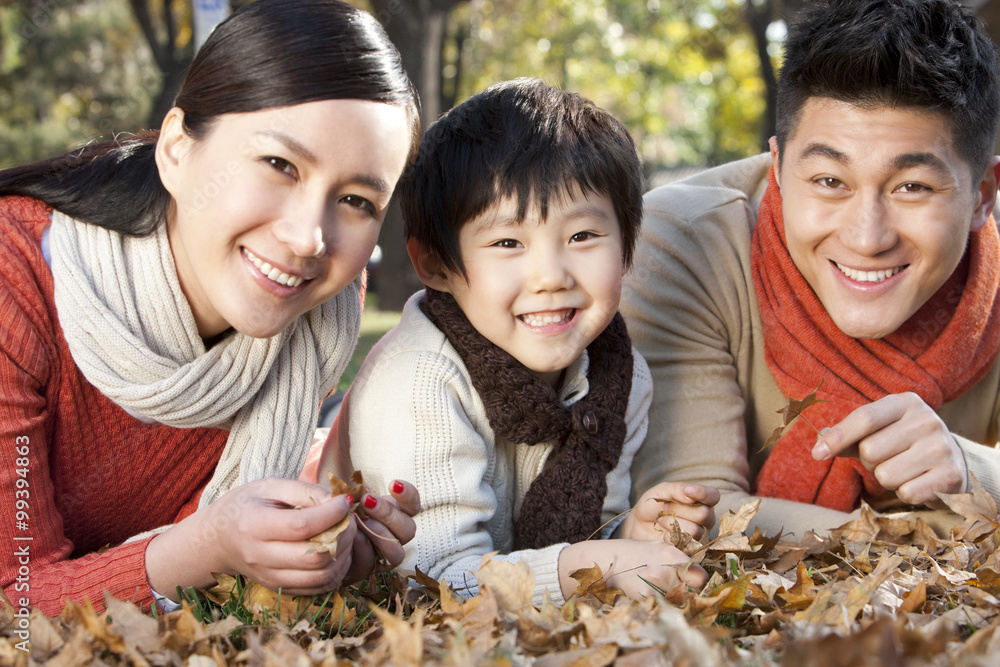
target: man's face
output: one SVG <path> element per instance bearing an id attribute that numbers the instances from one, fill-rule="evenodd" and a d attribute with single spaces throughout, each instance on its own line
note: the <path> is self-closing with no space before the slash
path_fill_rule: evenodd
<path id="1" fill-rule="evenodd" d="M 972 178 L 970 165 L 956 153 L 947 119 L 941 114 L 906 108 L 866 109 L 830 99 L 814 97 L 805 102 L 795 134 L 787 140 L 780 162 L 775 139 L 771 138 L 771 149 L 781 193 L 786 240 L 790 256 L 838 327 L 853 338 L 880 338 L 894 332 L 936 292 L 956 268 L 964 252 L 970 231 L 985 225 L 995 201 L 997 182 L 996 157 L 979 180 Z"/>

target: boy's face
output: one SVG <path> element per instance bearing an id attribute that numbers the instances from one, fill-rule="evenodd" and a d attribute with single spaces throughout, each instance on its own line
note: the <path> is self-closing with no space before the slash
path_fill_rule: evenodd
<path id="1" fill-rule="evenodd" d="M 618 308 L 624 269 L 621 231 L 610 198 L 593 194 L 586 196 L 575 186 L 571 196 L 551 197 L 547 217 L 543 222 L 536 207 L 529 209 L 523 222 L 518 222 L 516 203 L 507 198 L 464 225 L 459 236 L 460 251 L 468 277 L 447 271 L 437 288 L 451 293 L 476 330 L 528 368 L 535 375 L 555 386 L 561 374 L 610 323 Z"/>
<path id="2" fill-rule="evenodd" d="M 997 188 L 996 160 L 992 161 L 978 184 L 972 181 L 970 165 L 956 152 L 945 115 L 906 108 L 864 109 L 844 102 L 813 97 L 804 104 L 796 131 L 787 141 L 780 166 L 775 139 L 770 143 L 780 190 L 787 245 L 791 257 L 837 326 L 853 338 L 880 338 L 894 332 L 936 292 L 956 268 L 964 252 L 970 231 L 982 227 L 991 212 Z"/>

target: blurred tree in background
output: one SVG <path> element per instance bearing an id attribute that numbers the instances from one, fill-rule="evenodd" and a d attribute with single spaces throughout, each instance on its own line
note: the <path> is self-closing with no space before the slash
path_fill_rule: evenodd
<path id="1" fill-rule="evenodd" d="M 774 80 L 785 24 L 801 7 L 801 0 L 425 0 L 353 0 L 380 20 L 401 52 L 405 64 L 421 95 L 425 126 L 450 107 L 496 81 L 531 75 L 588 97 L 623 121 L 632 133 L 643 156 L 648 184 L 655 184 L 663 170 L 682 166 L 704 167 L 763 151 L 773 131 Z M 8 166 L 65 150 L 97 137 L 156 126 L 169 108 L 193 51 L 192 5 L 201 0 L 0 0 L 0 166 Z M 380 241 L 384 254 L 380 284 L 383 307 L 397 309 L 418 285 L 406 258 L 398 212 L 387 218 Z M 966 0 L 983 15 L 1000 25 L 1000 0 Z M 233 8 L 253 0 L 229 0 Z"/>
<path id="2" fill-rule="evenodd" d="M 78 2 L 59 2 L 40 0 L 22 0 L 0 4 L 0 165 L 9 166 L 63 151 L 98 136 L 144 127 L 160 81 L 147 49 L 137 48 L 138 28 L 126 0 Z"/>

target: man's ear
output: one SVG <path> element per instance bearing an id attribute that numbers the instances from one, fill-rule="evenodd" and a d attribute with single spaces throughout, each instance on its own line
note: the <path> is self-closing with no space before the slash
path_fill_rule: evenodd
<path id="1" fill-rule="evenodd" d="M 156 165 L 162 182 L 167 191 L 173 194 L 179 182 L 181 160 L 184 154 L 188 149 L 191 138 L 185 131 L 183 125 L 184 111 L 177 107 L 172 107 L 163 120 L 154 153 Z"/>
<path id="2" fill-rule="evenodd" d="M 978 189 L 978 203 L 973 212 L 971 230 L 975 231 L 983 227 L 990 217 L 997 202 L 997 190 L 1000 183 L 1000 156 L 993 156 L 984 171 Z"/>
<path id="3" fill-rule="evenodd" d="M 769 146 L 772 159 L 772 164 L 775 175 L 775 179 L 780 190 L 780 156 L 776 136 L 772 136 L 769 140 Z"/>
<path id="4" fill-rule="evenodd" d="M 407 252 L 417 275 L 420 281 L 426 286 L 441 292 L 451 292 L 451 272 L 447 270 L 437 254 L 423 246 L 416 238 L 412 237 L 407 240 Z"/>

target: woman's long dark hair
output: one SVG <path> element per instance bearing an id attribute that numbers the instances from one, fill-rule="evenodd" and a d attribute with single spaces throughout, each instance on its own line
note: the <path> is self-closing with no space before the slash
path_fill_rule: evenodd
<path id="1" fill-rule="evenodd" d="M 411 158 L 420 139 L 416 94 L 402 66 L 400 56 L 377 21 L 367 13 L 338 0 L 258 0 L 241 8 L 215 29 L 190 65 L 174 104 L 184 110 L 184 128 L 192 137 L 203 138 L 217 116 L 332 99 L 361 99 L 407 107 L 411 121 Z M 149 234 L 164 220 L 171 197 L 161 183 L 153 156 L 158 132 L 152 131 L 92 144 L 54 158 L 0 171 L 0 195 L 22 195 L 36 198 L 77 219 L 131 235 Z"/>

